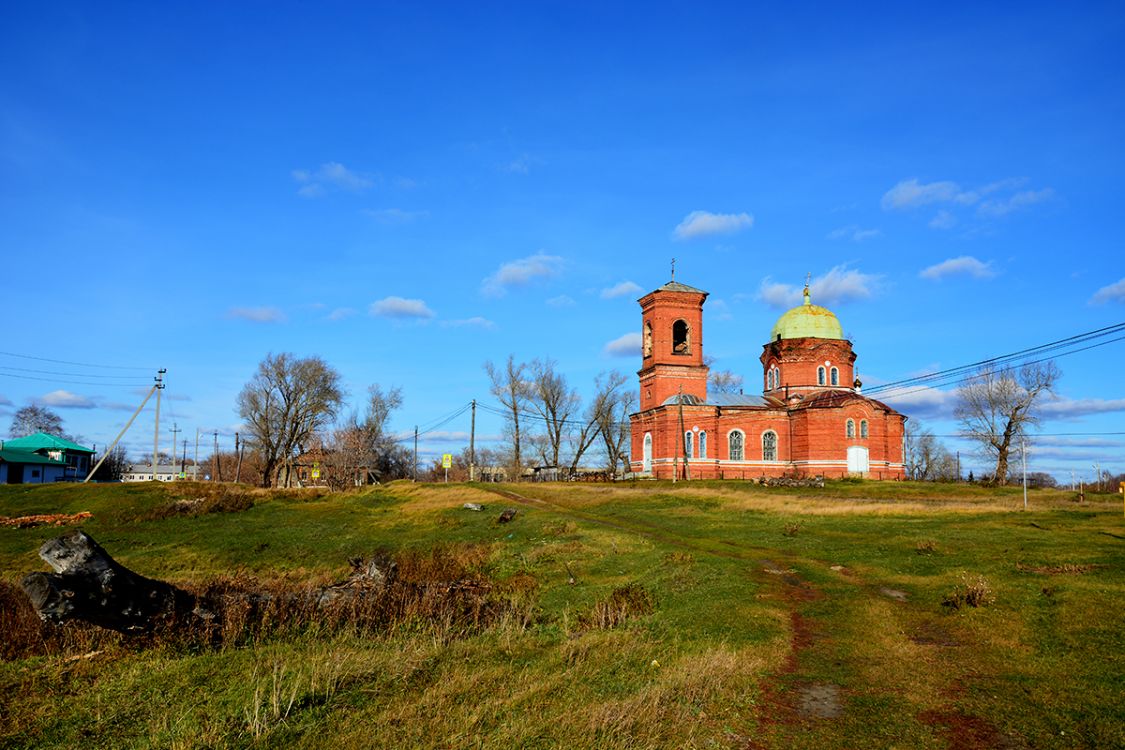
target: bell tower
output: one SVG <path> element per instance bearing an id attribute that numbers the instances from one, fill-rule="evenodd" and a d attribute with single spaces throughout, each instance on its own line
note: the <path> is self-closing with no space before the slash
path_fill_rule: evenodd
<path id="1" fill-rule="evenodd" d="M 668 398 L 681 393 L 706 400 L 708 369 L 703 360 L 702 307 L 709 293 L 675 281 L 670 281 L 639 300 L 642 312 L 642 367 L 638 373 L 640 385 L 640 410 L 644 411 L 659 406 Z"/>

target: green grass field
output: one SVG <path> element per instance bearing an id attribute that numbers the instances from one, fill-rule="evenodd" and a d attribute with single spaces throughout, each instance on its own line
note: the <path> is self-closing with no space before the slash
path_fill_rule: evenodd
<path id="1" fill-rule="evenodd" d="M 407 554 L 451 549 L 504 606 L 473 627 L 406 617 L 380 631 L 302 625 L 209 646 L 173 640 L 129 638 L 72 626 L 16 648 L 13 630 L 0 667 L 0 747 L 658 748 L 1125 748 L 1125 522 L 1119 495 L 1091 496 L 1079 505 L 1067 491 L 1035 491 L 1025 513 L 1019 489 L 904 483 L 830 482 L 825 489 L 768 489 L 744 482 L 646 483 L 626 485 L 391 485 L 360 493 L 254 492 L 252 507 L 189 516 L 161 512 L 173 499 L 215 492 L 206 486 L 0 486 L 0 515 L 93 512 L 82 527 L 121 563 L 142 574 L 191 587 L 230 574 L 267 583 L 325 583 L 347 577 L 347 558 L 381 549 Z M 0 527 L 0 561 L 10 601 L 0 623 L 17 622 L 11 590 L 25 572 L 47 569 L 35 554 L 41 542 L 67 529 Z M 500 526 L 495 519 L 507 506 L 520 509 L 514 522 Z M 975 592 L 985 606 L 944 606 Z M 483 503 L 484 513 L 461 509 L 464 502 Z M 640 605 L 621 604 L 623 592 L 635 594 Z"/>

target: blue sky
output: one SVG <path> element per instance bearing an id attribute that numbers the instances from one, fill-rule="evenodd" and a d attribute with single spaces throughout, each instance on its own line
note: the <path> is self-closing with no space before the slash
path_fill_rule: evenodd
<path id="1" fill-rule="evenodd" d="M 0 17 L 0 236 L 7 326 L 0 364 L 0 429 L 14 409 L 33 401 L 56 407 L 71 431 L 103 446 L 123 424 L 148 371 L 85 366 L 168 367 L 164 417 L 189 430 L 234 432 L 236 394 L 267 351 L 320 355 L 340 371 L 356 401 L 369 383 L 403 386 L 406 401 L 395 428 L 432 422 L 473 398 L 489 400 L 482 361 L 550 356 L 584 392 L 602 369 L 634 372 L 640 362 L 628 338 L 640 329 L 636 297 L 668 280 L 670 258 L 677 257 L 677 279 L 709 291 L 704 346 L 720 366 L 760 382 L 758 355 L 772 325 L 812 273 L 816 301 L 837 311 L 868 385 L 978 360 L 1125 321 L 1125 222 L 1118 188 L 1125 163 L 1125 13 L 1112 4 L 913 9 L 824 5 L 784 11 L 741 4 L 548 5 L 450 4 L 201 4 L 172 8 L 157 4 L 6 3 Z M 1046 433 L 1121 431 L 1124 341 L 1058 360 L 1064 375 Z M 1125 436 L 1043 437 L 1031 460 L 1037 470 L 1091 474 L 1093 460 L 1123 472 Z M 941 434 L 954 433 L 949 392 L 922 392 L 899 407 Z M 128 438 L 135 454 L 151 444 L 152 416 L 146 412 Z M 465 444 L 451 434 L 422 446 L 428 455 Z M 495 435 L 500 427 L 482 414 L 478 431 Z"/>

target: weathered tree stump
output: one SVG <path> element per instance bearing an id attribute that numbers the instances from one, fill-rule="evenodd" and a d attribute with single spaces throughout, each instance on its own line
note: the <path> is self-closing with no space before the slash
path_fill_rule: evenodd
<path id="1" fill-rule="evenodd" d="M 149 631 L 159 623 L 192 615 L 197 603 L 194 596 L 168 583 L 147 578 L 131 571 L 118 563 L 88 535 L 79 530 L 45 542 L 40 548 L 38 555 L 54 569 L 54 573 L 28 573 L 20 583 L 41 619 L 58 624 L 72 620 L 83 620 L 107 629 L 125 633 L 135 633 Z"/>

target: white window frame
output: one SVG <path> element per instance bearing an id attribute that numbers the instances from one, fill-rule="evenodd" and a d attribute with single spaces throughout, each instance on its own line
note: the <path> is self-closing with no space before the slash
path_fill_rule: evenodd
<path id="1" fill-rule="evenodd" d="M 818 366 L 817 371 L 817 383 L 820 387 L 826 385 L 826 371 L 824 366 Z"/>
<path id="2" fill-rule="evenodd" d="M 689 430 L 684 432 L 684 453 L 687 458 L 694 458 L 694 441 L 692 432 Z"/>
<path id="3" fill-rule="evenodd" d="M 849 417 L 846 422 L 846 438 L 850 439 L 854 439 L 856 436 L 856 429 L 855 420 Z"/>
<path id="4" fill-rule="evenodd" d="M 745 461 L 745 433 L 739 429 L 734 429 L 728 432 L 728 460 L 733 461 Z M 736 459 L 733 454 L 731 440 L 737 434 L 740 442 L 739 451 L 741 455 Z"/>
<path id="5" fill-rule="evenodd" d="M 832 367 L 830 371 L 830 384 L 834 386 L 839 386 L 839 369 L 836 367 Z"/>
<path id="6" fill-rule="evenodd" d="M 764 431 L 761 435 L 761 444 L 763 461 L 776 462 L 778 459 L 778 436 L 776 431 L 771 429 Z M 766 452 L 766 436 L 773 436 L 773 444 L 772 449 L 773 453 L 773 457 L 767 457 Z"/>
<path id="7" fill-rule="evenodd" d="M 698 441 L 698 451 L 700 459 L 707 459 L 707 435 L 706 431 L 700 431 Z"/>

